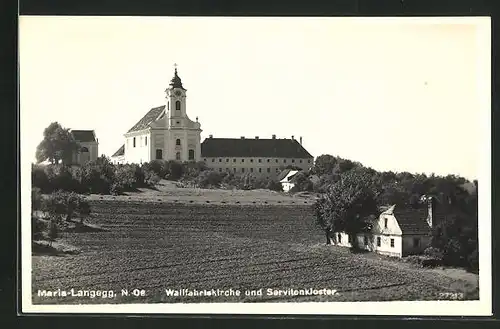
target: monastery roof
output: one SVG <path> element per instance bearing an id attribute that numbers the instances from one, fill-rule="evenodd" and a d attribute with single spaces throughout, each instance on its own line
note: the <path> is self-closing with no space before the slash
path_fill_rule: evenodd
<path id="1" fill-rule="evenodd" d="M 127 133 L 128 133 L 141 130 L 148 128 L 149 124 L 150 124 L 158 118 L 165 108 L 165 104 L 161 106 L 153 108 L 132 127 Z"/>
<path id="2" fill-rule="evenodd" d="M 224 138 L 206 138 L 201 145 L 201 157 L 253 157 L 286 158 L 312 158 L 312 156 L 297 140 L 291 139 L 250 139 L 242 138 L 238 139 Z"/>
<path id="3" fill-rule="evenodd" d="M 96 141 L 95 134 L 94 130 L 71 130 L 71 134 L 72 134 L 74 139 L 79 142 L 94 142 Z"/>
<path id="4" fill-rule="evenodd" d="M 124 154 L 125 145 L 123 145 L 111 156 L 114 157 L 125 155 Z"/>

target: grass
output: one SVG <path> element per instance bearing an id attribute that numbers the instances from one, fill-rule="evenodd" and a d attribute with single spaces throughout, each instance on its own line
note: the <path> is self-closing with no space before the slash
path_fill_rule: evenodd
<path id="1" fill-rule="evenodd" d="M 477 284 L 473 281 L 442 274 L 436 271 L 414 268 L 404 263 L 380 259 L 368 254 L 352 254 L 347 248 L 324 246 L 324 234 L 314 226 L 310 205 L 242 204 L 209 204 L 106 200 L 92 200 L 93 216 L 86 221 L 93 225 L 97 225 L 104 230 L 84 233 L 64 232 L 59 242 L 77 247 L 81 253 L 62 257 L 33 256 L 32 269 L 33 303 L 103 303 L 216 302 L 372 301 L 395 300 L 434 300 L 441 292 L 460 292 L 472 299 L 477 298 Z M 337 289 L 339 294 L 335 296 L 288 296 L 192 297 L 167 297 L 163 290 L 168 289 L 238 289 L 242 290 L 305 288 L 322 289 Z M 113 290 L 117 295 L 113 298 L 65 297 L 48 298 L 37 296 L 38 290 L 72 289 Z M 145 289 L 146 297 L 123 296 L 119 293 L 124 289 Z"/>
<path id="2" fill-rule="evenodd" d="M 186 187 L 182 188 L 177 187 L 176 182 L 161 180 L 159 184 L 154 189 L 146 188 L 140 188 L 134 192 L 127 192 L 122 195 L 115 196 L 107 195 L 89 195 L 88 200 L 134 200 L 156 202 L 184 202 L 200 204 L 200 203 L 233 204 L 263 204 L 267 203 L 272 204 L 281 203 L 279 204 L 313 203 L 315 198 L 315 193 L 303 192 L 295 194 L 291 194 L 263 189 L 247 190 L 207 189 Z"/>

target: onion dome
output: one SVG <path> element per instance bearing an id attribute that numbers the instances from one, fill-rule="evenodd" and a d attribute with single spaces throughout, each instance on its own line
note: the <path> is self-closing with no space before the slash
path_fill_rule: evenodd
<path id="1" fill-rule="evenodd" d="M 173 88 L 179 88 L 185 90 L 187 90 L 183 87 L 181 79 L 178 75 L 177 68 L 175 68 L 174 76 L 172 79 L 170 83 L 170 87 Z"/>

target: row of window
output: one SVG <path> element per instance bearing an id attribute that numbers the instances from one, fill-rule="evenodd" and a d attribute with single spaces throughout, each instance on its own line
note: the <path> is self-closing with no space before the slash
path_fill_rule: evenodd
<path id="1" fill-rule="evenodd" d="M 420 243 L 420 239 L 418 238 L 413 238 L 413 247 L 419 247 Z M 369 245 L 369 237 L 365 235 L 364 238 L 364 245 L 367 246 Z M 381 247 L 381 237 L 377 237 L 376 239 L 376 243 L 377 247 Z M 390 241 L 390 247 L 393 248 L 394 248 L 395 243 L 393 238 L 391 238 Z M 338 233 L 338 242 L 342 242 L 342 237 L 340 233 Z"/>
<path id="2" fill-rule="evenodd" d="M 272 168 L 240 168 L 240 172 L 243 173 L 248 172 L 253 173 L 255 172 L 262 173 L 264 170 L 265 169 L 267 173 L 270 173 Z M 232 171 L 235 173 L 239 172 L 237 168 L 228 168 L 222 169 L 224 168 L 218 168 L 218 171 L 221 172 L 224 170 L 225 172 L 229 172 Z M 276 172 L 280 172 L 280 169 L 278 168 L 275 169 Z M 248 169 L 248 171 L 245 170 Z"/>
<path id="3" fill-rule="evenodd" d="M 133 137 L 133 146 L 135 149 L 136 145 L 136 137 Z M 177 146 L 181 145 L 181 141 L 180 139 L 176 139 L 176 144 Z M 144 146 L 147 146 L 147 136 L 145 136 L 144 142 Z"/>
<path id="4" fill-rule="evenodd" d="M 216 159 L 212 157 L 211 162 L 216 162 Z M 223 162 L 223 159 L 219 157 L 218 162 Z M 225 162 L 230 162 L 230 159 L 226 157 Z M 258 163 L 262 163 L 262 159 L 257 159 L 258 161 L 257 160 Z M 268 163 L 271 162 L 271 159 L 266 159 L 267 164 Z M 287 163 L 287 159 L 283 159 L 283 163 Z M 295 159 L 291 159 L 291 163 L 295 163 Z M 303 159 L 299 159 L 299 163 L 303 163 Z M 237 161 L 237 159 L 233 159 L 233 161 L 231 162 L 236 163 Z M 275 159 L 275 163 L 277 163 L 280 161 L 277 159 Z M 311 160 L 309 159 L 308 158 L 307 163 L 311 163 Z M 245 159 L 241 159 L 241 162 L 244 163 L 245 161 Z M 253 163 L 254 161 L 254 159 L 250 159 L 250 162 Z M 207 162 L 207 160 L 205 157 L 204 162 Z"/>
<path id="5" fill-rule="evenodd" d="M 156 149 L 156 159 L 159 160 L 163 159 L 163 150 L 161 149 Z M 191 149 L 189 150 L 188 151 L 188 160 L 191 161 L 195 159 L 195 151 Z M 181 152 L 176 152 L 176 160 L 181 160 Z"/>

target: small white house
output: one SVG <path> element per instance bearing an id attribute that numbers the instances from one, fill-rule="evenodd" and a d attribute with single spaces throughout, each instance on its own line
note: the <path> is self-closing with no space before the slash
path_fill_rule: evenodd
<path id="1" fill-rule="evenodd" d="M 280 181 L 281 184 L 284 192 L 288 192 L 293 188 L 295 184 L 293 180 L 294 176 L 300 171 L 296 170 L 289 170 L 284 177 Z"/>
<path id="2" fill-rule="evenodd" d="M 110 158 L 112 163 L 115 164 L 124 164 L 125 162 L 125 145 L 122 145 Z"/>
<path id="3" fill-rule="evenodd" d="M 393 205 L 384 210 L 373 222 L 371 230 L 369 232 L 357 234 L 356 238 L 358 247 L 367 250 L 390 256 L 399 257 L 403 257 L 408 255 L 421 253 L 430 245 L 433 222 L 435 223 L 436 219 L 442 219 L 442 214 L 436 215 L 434 199 L 430 199 L 427 203 L 427 207 L 414 208 L 407 206 L 399 206 Z M 333 244 L 348 247 L 352 246 L 349 236 L 344 232 L 334 232 L 332 235 Z"/>

